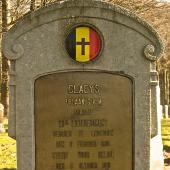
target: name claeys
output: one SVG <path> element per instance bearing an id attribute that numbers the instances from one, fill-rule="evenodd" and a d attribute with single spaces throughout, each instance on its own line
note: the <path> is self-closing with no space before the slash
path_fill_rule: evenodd
<path id="1" fill-rule="evenodd" d="M 68 85 L 68 94 L 100 94 L 101 89 L 100 85 L 96 84 L 92 85 L 86 84 L 79 85 L 72 84 Z"/>
<path id="2" fill-rule="evenodd" d="M 87 84 L 76 85 L 74 84 L 69 84 L 67 88 L 67 94 L 69 95 L 65 100 L 65 102 L 69 105 L 75 106 L 86 105 L 88 106 L 93 105 L 102 105 L 101 91 L 102 87 L 100 85 L 96 84 L 91 84 L 93 85 Z M 79 96 L 71 96 L 73 95 L 81 95 Z M 91 96 L 88 96 L 89 95 Z"/>

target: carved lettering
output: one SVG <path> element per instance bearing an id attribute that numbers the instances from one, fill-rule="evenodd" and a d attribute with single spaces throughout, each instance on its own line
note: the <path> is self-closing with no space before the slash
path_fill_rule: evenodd
<path id="1" fill-rule="evenodd" d="M 56 123 L 57 128 L 58 128 L 62 129 L 60 128 L 71 127 L 105 127 L 107 126 L 107 122 L 109 122 L 105 119 L 73 119 L 71 120 L 58 120 Z M 59 133 L 61 131 L 56 131 Z M 62 131 L 64 133 L 68 132 L 68 131 L 64 132 Z M 70 132 L 72 131 L 69 131 L 69 133 Z"/>
<path id="2" fill-rule="evenodd" d="M 54 137 L 71 137 L 72 135 L 72 131 L 54 131 L 53 134 Z"/>
<path id="3" fill-rule="evenodd" d="M 112 158 L 113 156 L 113 152 L 111 151 L 101 151 L 99 152 L 98 153 L 98 158 Z"/>
<path id="4" fill-rule="evenodd" d="M 52 158 L 55 159 L 67 159 L 68 157 L 68 152 L 53 152 L 52 154 Z"/>
<path id="5" fill-rule="evenodd" d="M 101 141 L 101 146 L 104 147 L 110 147 L 111 145 L 110 141 Z"/>
<path id="6" fill-rule="evenodd" d="M 78 153 L 78 157 L 81 158 L 90 158 L 90 153 L 88 152 L 83 152 L 79 151 Z"/>
<path id="7" fill-rule="evenodd" d="M 109 162 L 105 162 L 103 163 L 102 164 L 102 168 L 110 170 L 108 169 L 111 168 L 111 163 Z"/>
<path id="8" fill-rule="evenodd" d="M 79 163 L 79 168 L 82 169 L 97 169 L 98 167 L 96 162 L 81 162 L 83 163 Z"/>
<path id="9" fill-rule="evenodd" d="M 76 85 L 70 84 L 69 86 L 68 84 L 67 90 L 68 94 L 98 94 L 100 93 L 100 89 L 99 85 L 96 84 L 92 85 L 84 84 L 80 85 Z"/>
<path id="10" fill-rule="evenodd" d="M 65 168 L 65 164 L 63 163 L 56 163 L 56 169 L 59 170 L 64 170 Z"/>
<path id="11" fill-rule="evenodd" d="M 96 147 L 97 146 L 97 142 L 95 141 L 78 141 L 77 144 L 79 147 Z"/>
<path id="12" fill-rule="evenodd" d="M 82 119 L 77 119 L 79 120 L 73 120 L 71 121 L 72 125 L 72 127 L 105 127 L 107 124 L 107 120 L 105 119 L 97 119 L 91 120 L 93 119 L 89 120 L 91 119 L 86 120 Z"/>
<path id="13" fill-rule="evenodd" d="M 98 136 L 114 136 L 114 130 L 95 130 L 91 132 L 91 136 L 95 137 Z"/>
<path id="14" fill-rule="evenodd" d="M 75 106 L 79 106 L 88 105 L 86 106 L 91 105 L 102 105 L 102 99 L 99 97 L 91 97 L 87 98 L 83 97 L 69 97 L 65 99 L 65 103 L 69 105 Z"/>
<path id="15" fill-rule="evenodd" d="M 57 141 L 56 143 L 56 147 L 59 148 L 64 148 L 65 145 L 63 144 L 66 142 L 62 141 Z"/>

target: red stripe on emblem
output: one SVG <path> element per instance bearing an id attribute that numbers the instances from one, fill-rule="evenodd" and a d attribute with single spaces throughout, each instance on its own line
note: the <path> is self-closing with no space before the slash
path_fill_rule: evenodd
<path id="1" fill-rule="evenodd" d="M 100 52 L 101 44 L 101 40 L 98 34 L 95 30 L 91 29 L 90 30 L 90 60 L 92 60 L 97 57 L 98 53 Z"/>

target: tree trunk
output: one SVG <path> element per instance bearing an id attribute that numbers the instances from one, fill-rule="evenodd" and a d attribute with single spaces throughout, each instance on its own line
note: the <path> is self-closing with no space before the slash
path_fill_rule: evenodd
<path id="1" fill-rule="evenodd" d="M 30 9 L 30 11 L 34 11 L 35 9 L 35 1 L 37 0 L 31 0 Z"/>
<path id="2" fill-rule="evenodd" d="M 41 0 L 41 6 L 45 6 L 46 4 L 46 0 Z"/>
<path id="3" fill-rule="evenodd" d="M 1 101 L 4 106 L 4 115 L 7 116 L 8 114 L 8 82 L 9 78 L 8 74 L 9 66 L 7 58 L 5 57 L 3 53 L 2 54 L 2 69 L 1 82 L 2 80 L 1 85 Z M 2 37 L 7 31 L 7 0 L 2 0 Z"/>

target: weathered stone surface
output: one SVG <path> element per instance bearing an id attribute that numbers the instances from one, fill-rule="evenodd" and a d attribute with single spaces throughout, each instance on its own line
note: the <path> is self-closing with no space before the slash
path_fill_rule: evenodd
<path id="1" fill-rule="evenodd" d="M 10 124 L 9 129 L 9 135 L 17 139 L 18 153 L 18 170 L 35 170 L 36 155 L 35 150 L 35 117 L 34 106 L 35 102 L 34 97 L 35 81 L 43 76 L 60 72 L 79 71 L 85 72 L 92 71 L 106 72 L 109 74 L 121 74 L 130 77 L 133 81 L 133 165 L 134 170 L 150 170 L 150 140 L 151 132 L 150 115 L 155 115 L 150 108 L 152 104 L 156 108 L 155 103 L 151 101 L 151 86 L 155 89 L 156 80 L 154 74 L 155 68 L 150 64 L 158 58 L 162 51 L 162 45 L 158 35 L 147 23 L 128 11 L 115 5 L 111 5 L 103 2 L 90 0 L 70 0 L 51 5 L 38 11 L 28 14 L 13 27 L 7 34 L 3 42 L 3 47 L 5 55 L 11 60 L 10 83 L 10 111 L 9 120 Z M 96 61 L 83 64 L 73 61 L 68 55 L 65 48 L 64 42 L 67 34 L 70 29 L 77 24 L 83 25 L 90 25 L 98 29 L 103 37 L 104 43 L 103 50 L 100 56 Z M 153 96 L 155 96 L 155 90 L 153 90 Z"/>

